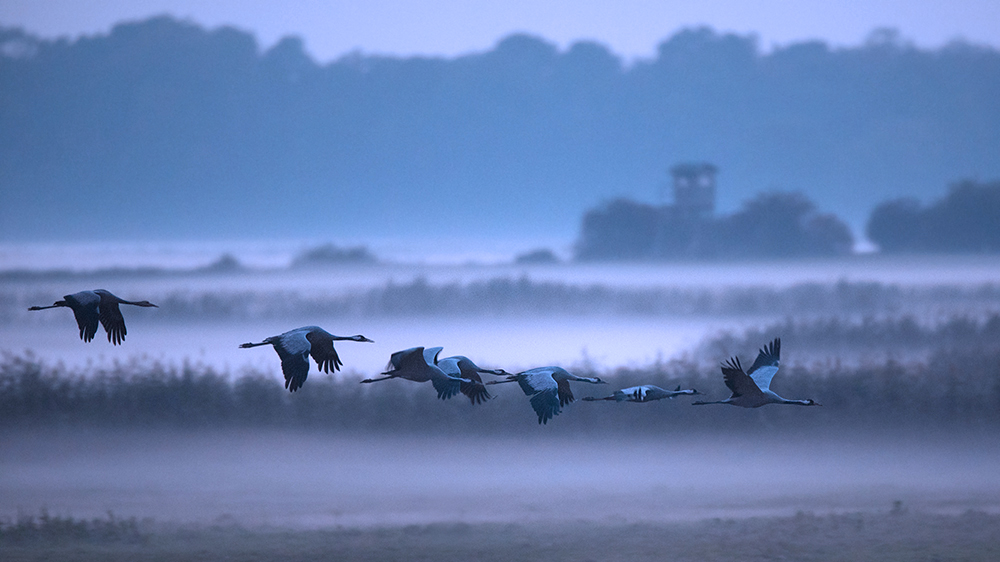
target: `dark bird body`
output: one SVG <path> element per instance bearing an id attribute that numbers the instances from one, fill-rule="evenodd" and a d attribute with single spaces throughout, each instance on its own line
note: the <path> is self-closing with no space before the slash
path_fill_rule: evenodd
<path id="1" fill-rule="evenodd" d="M 339 370 L 342 364 L 333 342 L 342 341 L 373 342 L 362 335 L 346 336 L 336 336 L 316 326 L 306 326 L 275 336 L 271 336 L 258 343 L 242 343 L 239 348 L 249 348 L 271 344 L 279 356 L 285 381 L 285 388 L 292 392 L 298 390 L 304 383 L 308 375 L 310 354 L 315 361 L 320 372 L 330 373 Z"/>
<path id="2" fill-rule="evenodd" d="M 120 303 L 143 307 L 158 307 L 147 301 L 128 301 L 120 298 L 106 290 L 99 289 L 90 291 L 83 291 L 73 294 L 64 296 L 63 300 L 57 301 L 52 306 L 33 306 L 27 309 L 31 311 L 62 307 L 70 308 L 73 312 L 78 326 L 81 339 L 86 342 L 92 341 L 98 329 L 98 324 L 103 325 L 108 337 L 108 341 L 115 345 L 121 344 L 124 340 L 127 332 L 124 318 L 119 307 Z"/>
<path id="3" fill-rule="evenodd" d="M 682 390 L 679 384 L 675 390 L 670 391 L 654 385 L 642 385 L 627 388 L 615 391 L 611 396 L 601 398 L 589 397 L 582 398 L 585 401 L 603 401 L 601 400 L 621 402 L 625 401 L 638 403 L 642 403 L 666 399 L 673 399 L 674 397 L 686 395 L 698 395 L 703 394 L 693 389 L 688 389 Z"/>

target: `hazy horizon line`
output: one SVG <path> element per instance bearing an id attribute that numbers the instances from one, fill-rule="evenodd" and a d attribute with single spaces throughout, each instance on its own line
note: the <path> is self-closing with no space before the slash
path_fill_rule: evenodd
<path id="1" fill-rule="evenodd" d="M 1000 43 L 972 39 L 961 34 L 957 34 L 944 41 L 932 42 L 920 42 L 907 35 L 899 25 L 873 25 L 865 36 L 851 42 L 836 41 L 828 37 L 808 36 L 783 41 L 767 40 L 757 31 L 743 31 L 724 28 L 707 22 L 683 24 L 665 31 L 644 54 L 628 53 L 616 48 L 608 39 L 581 36 L 568 40 L 554 39 L 544 33 L 523 28 L 514 28 L 495 36 L 487 45 L 450 51 L 416 50 L 408 51 L 369 49 L 358 46 L 329 55 L 318 55 L 310 45 L 309 38 L 302 31 L 281 34 L 271 40 L 264 39 L 261 31 L 240 23 L 225 23 L 213 24 L 188 16 L 167 12 L 153 12 L 144 16 L 119 19 L 96 31 L 92 30 L 69 33 L 48 33 L 19 24 L 9 24 L 0 17 L 0 29 L 15 29 L 42 41 L 68 41 L 72 43 L 82 40 L 109 36 L 116 27 L 136 24 L 163 17 L 195 26 L 210 32 L 222 29 L 233 29 L 252 36 L 257 45 L 259 54 L 265 53 L 284 40 L 301 40 L 304 52 L 316 65 L 327 65 L 355 57 L 383 57 L 393 59 L 430 59 L 453 60 L 480 55 L 496 49 L 499 44 L 510 37 L 521 36 L 531 37 L 554 46 L 561 55 L 577 44 L 599 44 L 620 61 L 624 68 L 657 59 L 657 47 L 678 34 L 693 30 L 708 30 L 720 36 L 732 36 L 752 40 L 759 55 L 764 56 L 797 45 L 820 43 L 833 51 L 856 49 L 888 39 L 890 43 L 902 48 L 923 51 L 935 51 L 954 44 L 960 44 L 1000 51 Z"/>

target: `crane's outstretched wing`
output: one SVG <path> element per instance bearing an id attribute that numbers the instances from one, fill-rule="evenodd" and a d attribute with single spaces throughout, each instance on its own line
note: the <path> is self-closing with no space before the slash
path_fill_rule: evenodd
<path id="1" fill-rule="evenodd" d="M 530 402 L 538 417 L 539 423 L 544 424 L 554 416 L 559 414 L 561 410 L 560 386 L 552 376 L 553 370 L 549 368 L 543 367 L 525 371 L 517 375 L 517 380 L 524 393 L 531 397 Z"/>
<path id="2" fill-rule="evenodd" d="M 100 313 L 99 318 L 100 322 L 106 331 L 108 336 L 108 341 L 115 345 L 122 343 L 125 338 L 127 332 L 123 315 L 120 310 L 118 302 L 111 295 L 101 294 L 99 297 L 100 301 L 99 308 Z"/>
<path id="3" fill-rule="evenodd" d="M 530 401 L 532 407 L 538 416 L 538 420 L 539 424 L 547 424 L 547 421 L 551 419 L 561 411 L 560 400 L 556 388 L 541 391 L 531 396 Z"/>
<path id="4" fill-rule="evenodd" d="M 392 354 L 383 374 L 387 374 L 395 371 L 402 370 L 413 361 L 424 361 L 423 357 L 424 347 L 415 347 L 404 350 L 398 351 Z"/>
<path id="5" fill-rule="evenodd" d="M 564 406 L 574 401 L 575 400 L 569 384 L 569 380 L 565 379 L 561 379 L 557 381 L 558 398 L 560 406 Z"/>
<path id="6" fill-rule="evenodd" d="M 543 367 L 525 371 L 515 376 L 518 383 L 524 393 L 529 396 L 548 390 L 557 391 L 557 383 L 552 377 L 552 370 L 548 368 Z"/>
<path id="7" fill-rule="evenodd" d="M 437 367 L 432 365 L 431 369 L 438 371 L 431 375 L 431 382 L 437 392 L 438 398 L 443 399 L 449 399 L 461 391 L 461 385 L 464 379 L 451 376 L 446 374 Z"/>
<path id="8" fill-rule="evenodd" d="M 343 365 L 334 346 L 333 340 L 331 336 L 316 332 L 307 332 L 305 336 L 310 345 L 310 354 L 317 364 L 319 371 L 328 373 L 337 371 Z"/>
<path id="9" fill-rule="evenodd" d="M 98 329 L 100 314 L 99 309 L 100 297 L 91 291 L 84 291 L 77 293 L 64 296 L 64 301 L 70 305 L 79 328 L 81 339 L 86 342 L 92 341 Z"/>
<path id="10" fill-rule="evenodd" d="M 468 397 L 472 404 L 479 404 L 487 401 L 493 398 L 482 381 L 481 377 L 477 373 L 474 375 L 466 376 L 466 378 L 471 378 L 472 382 L 467 383 L 463 382 L 460 386 L 461 393 Z"/>
<path id="11" fill-rule="evenodd" d="M 750 396 L 763 393 L 751 377 L 744 372 L 738 357 L 733 357 L 723 364 L 721 368 L 726 386 L 732 391 L 733 398 L 740 396 Z"/>
<path id="12" fill-rule="evenodd" d="M 477 404 L 482 403 L 492 398 L 492 396 L 487 390 L 479 373 L 481 369 L 473 362 L 465 356 L 453 356 L 438 361 L 438 366 L 447 374 L 460 377 L 468 380 L 470 382 L 462 382 L 460 386 L 460 392 L 469 398 L 472 404 Z"/>
<path id="13" fill-rule="evenodd" d="M 429 365 L 436 365 L 438 361 L 438 356 L 443 349 L 442 347 L 432 347 L 424 349 L 422 355 L 425 362 Z"/>
<path id="14" fill-rule="evenodd" d="M 272 344 L 281 360 L 282 371 L 285 379 L 285 387 L 293 393 L 303 385 L 308 375 L 309 363 L 308 359 L 311 345 L 304 332 L 300 330 L 294 330 L 281 335 L 268 338 L 264 341 Z"/>
<path id="15" fill-rule="evenodd" d="M 780 338 L 776 338 L 769 344 L 760 349 L 755 361 L 747 372 L 761 390 L 769 390 L 769 386 L 773 377 L 777 372 L 779 368 L 780 352 Z"/>

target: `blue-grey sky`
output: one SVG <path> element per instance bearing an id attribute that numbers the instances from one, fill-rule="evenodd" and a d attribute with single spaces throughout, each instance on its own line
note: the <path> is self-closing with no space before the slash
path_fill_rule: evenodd
<path id="1" fill-rule="evenodd" d="M 876 27 L 899 28 L 904 38 L 924 47 L 935 47 L 956 38 L 1000 47 L 1000 3 L 996 0 L 717 0 L 621 0 L 600 2 L 581 0 L 387 0 L 342 1 L 304 0 L 291 2 L 258 0 L 6 0 L 0 3 L 0 25 L 17 26 L 46 37 L 102 33 L 118 22 L 167 13 L 210 27 L 229 25 L 254 32 L 265 48 L 288 34 L 303 36 L 308 50 L 322 62 L 353 50 L 396 55 L 453 55 L 490 49 L 498 39 L 513 32 L 531 32 L 564 46 L 581 39 L 597 40 L 628 59 L 652 56 L 657 43 L 681 27 L 708 24 L 719 30 L 758 34 L 762 48 L 809 39 L 821 39 L 838 46 L 859 44 Z"/>

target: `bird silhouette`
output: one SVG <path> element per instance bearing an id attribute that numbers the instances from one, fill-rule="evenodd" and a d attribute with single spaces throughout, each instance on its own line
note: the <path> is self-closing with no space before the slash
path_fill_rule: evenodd
<path id="1" fill-rule="evenodd" d="M 70 308 L 73 312 L 79 328 L 80 338 L 86 342 L 91 342 L 97 331 L 99 322 L 104 328 L 108 337 L 108 341 L 115 345 L 121 344 L 124 340 L 127 332 L 124 318 L 119 307 L 120 303 L 143 307 L 158 307 L 147 301 L 127 301 L 103 289 L 89 291 L 84 291 L 64 296 L 63 300 L 57 301 L 52 306 L 32 306 L 27 310 L 32 311 L 63 307 Z"/>
<path id="2" fill-rule="evenodd" d="M 280 358 L 282 370 L 285 380 L 285 387 L 291 392 L 298 390 L 304 383 L 308 375 L 310 354 L 315 361 L 319 371 L 328 373 L 339 370 L 342 364 L 333 342 L 340 341 L 374 342 L 362 335 L 346 336 L 336 336 L 317 326 L 305 326 L 274 336 L 269 337 L 258 343 L 242 343 L 239 348 L 249 348 L 271 344 Z"/>
<path id="3" fill-rule="evenodd" d="M 466 379 L 471 382 L 460 382 L 460 392 L 469 398 L 472 404 L 482 403 L 492 398 L 482 380 L 480 373 L 487 373 L 497 375 L 506 375 L 507 373 L 501 370 L 482 369 L 467 357 L 459 355 L 438 360 L 436 364 L 445 374 Z"/>
<path id="4" fill-rule="evenodd" d="M 539 424 L 545 424 L 556 415 L 560 414 L 562 406 L 575 401 L 569 384 L 570 380 L 595 384 L 607 384 L 598 377 L 580 377 L 572 374 L 560 367 L 551 366 L 532 369 L 516 374 L 508 374 L 506 380 L 491 381 L 484 384 L 500 384 L 510 382 L 517 382 L 525 394 L 530 397 L 530 403 L 537 415 Z"/>
<path id="5" fill-rule="evenodd" d="M 393 353 L 383 373 L 384 377 L 371 379 L 364 379 L 360 383 L 370 383 L 399 378 L 417 382 L 424 382 L 431 381 L 440 399 L 448 399 L 460 392 L 462 384 L 472 384 L 473 380 L 457 375 L 447 373 L 438 366 L 437 357 L 443 348 L 439 347 L 426 348 L 422 347 L 415 347 Z"/>
<path id="6" fill-rule="evenodd" d="M 755 408 L 770 404 L 784 404 L 808 406 L 820 406 L 813 400 L 791 400 L 783 398 L 769 389 L 771 381 L 778 370 L 780 361 L 780 338 L 775 338 L 771 343 L 760 349 L 756 359 L 748 371 L 745 373 L 737 356 L 730 358 L 721 368 L 726 386 L 731 390 L 732 394 L 728 399 L 717 401 L 694 401 L 691 405 L 726 404 L 747 408 Z"/>
<path id="7" fill-rule="evenodd" d="M 693 389 L 686 389 L 682 390 L 679 384 L 673 392 L 654 385 L 642 385 L 627 388 L 615 391 L 611 396 L 601 398 L 595 397 L 585 397 L 581 400 L 588 401 L 612 401 L 621 402 L 626 401 L 630 402 L 643 403 L 665 399 L 672 399 L 677 396 L 690 395 L 700 395 L 703 394 Z"/>

